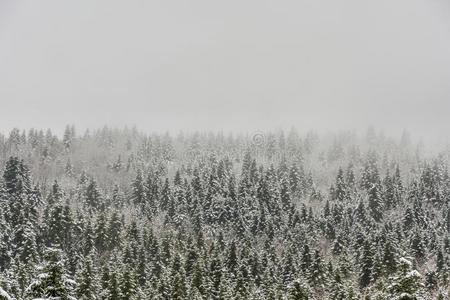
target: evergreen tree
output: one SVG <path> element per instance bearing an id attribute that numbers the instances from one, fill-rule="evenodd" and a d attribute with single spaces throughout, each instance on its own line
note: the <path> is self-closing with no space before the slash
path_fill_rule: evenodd
<path id="1" fill-rule="evenodd" d="M 318 287 L 324 287 L 326 278 L 325 276 L 325 272 L 322 258 L 319 251 L 317 249 L 314 254 L 314 258 L 311 264 L 311 266 L 309 272 L 309 280 L 311 284 L 312 285 Z"/>
<path id="2" fill-rule="evenodd" d="M 94 264 L 94 261 L 96 257 L 95 252 L 92 252 L 83 260 L 81 268 L 77 276 L 77 284 L 76 292 L 77 298 L 81 300 L 86 299 L 90 299 L 94 300 L 99 299 L 99 281 L 97 277 L 97 270 Z"/>
<path id="3" fill-rule="evenodd" d="M 36 278 L 26 290 L 28 297 L 39 298 L 49 298 L 67 300 L 75 299 L 73 290 L 74 290 L 76 284 L 67 274 L 63 264 L 62 251 L 56 248 L 46 248 L 46 259 L 44 265 L 38 271 Z"/>
<path id="4" fill-rule="evenodd" d="M 310 297 L 308 289 L 300 280 L 295 280 L 292 284 L 289 289 L 289 294 L 288 299 L 293 300 L 306 300 L 310 299 Z"/>
<path id="5" fill-rule="evenodd" d="M 17 157 L 10 157 L 6 163 L 4 172 L 3 177 L 5 188 L 7 193 L 11 195 L 19 195 L 23 193 L 27 194 L 31 192 L 31 181 L 28 168 L 24 163 L 24 162 Z"/>
<path id="6" fill-rule="evenodd" d="M 347 198 L 348 193 L 346 184 L 344 178 L 344 173 L 342 169 L 343 168 L 339 168 L 337 178 L 336 176 L 335 189 L 335 195 L 337 200 L 342 201 L 346 200 Z"/>
<path id="7" fill-rule="evenodd" d="M 373 259 L 373 255 L 372 248 L 369 242 L 367 240 L 363 245 L 363 250 L 361 260 L 361 272 L 359 278 L 359 284 L 361 288 L 366 288 L 371 282 L 372 277 Z"/>
<path id="8" fill-rule="evenodd" d="M 137 285 L 136 284 L 135 275 L 132 271 L 127 268 L 126 267 L 124 271 L 123 269 L 120 287 L 122 298 L 123 300 L 132 299 L 133 296 L 136 292 Z"/>
<path id="9" fill-rule="evenodd" d="M 399 268 L 397 274 L 390 279 L 390 283 L 388 287 L 388 293 L 389 297 L 396 297 L 396 299 L 401 299 L 406 300 L 410 299 L 413 300 L 417 299 L 421 299 L 423 286 L 421 275 L 417 271 L 412 269 L 412 264 L 409 260 L 405 258 L 401 258 L 399 261 Z"/>
<path id="10" fill-rule="evenodd" d="M 138 205 L 143 203 L 144 205 L 147 194 L 146 196 L 146 189 L 144 183 L 143 177 L 141 171 L 138 171 L 135 179 L 132 184 L 131 197 L 133 203 Z"/>
<path id="11" fill-rule="evenodd" d="M 97 186 L 97 182 L 92 178 L 91 178 L 86 188 L 86 205 L 90 208 L 95 210 L 96 209 L 100 208 L 102 205 L 102 200 L 100 192 Z"/>
<path id="12" fill-rule="evenodd" d="M 380 222 L 382 218 L 383 208 L 382 200 L 381 197 L 380 188 L 378 185 L 374 185 L 370 188 L 368 198 L 368 202 L 369 200 L 368 206 L 372 217 L 375 221 Z"/>

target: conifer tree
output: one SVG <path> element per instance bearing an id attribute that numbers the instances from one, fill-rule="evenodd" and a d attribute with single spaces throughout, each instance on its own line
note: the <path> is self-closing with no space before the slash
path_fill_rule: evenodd
<path id="1" fill-rule="evenodd" d="M 8 193 L 11 195 L 19 195 L 23 193 L 27 194 L 31 192 L 31 181 L 28 167 L 24 163 L 24 162 L 17 157 L 10 157 L 6 163 L 5 169 L 3 174 L 3 178 L 6 191 Z"/>
<path id="2" fill-rule="evenodd" d="M 102 201 L 100 192 L 98 188 L 97 183 L 93 178 L 91 178 L 86 188 L 86 205 L 91 209 L 95 209 L 93 210 L 99 209 L 102 205 Z"/>
<path id="3" fill-rule="evenodd" d="M 142 172 L 139 170 L 137 173 L 136 177 L 132 184 L 131 197 L 132 200 L 134 204 L 143 204 L 145 203 L 146 195 L 146 190 L 143 179 Z"/>
<path id="4" fill-rule="evenodd" d="M 97 277 L 97 270 L 95 266 L 94 261 L 96 258 L 95 252 L 91 252 L 83 261 L 80 269 L 77 275 L 77 282 L 76 295 L 79 300 L 90 299 L 94 300 L 99 299 L 99 280 Z"/>
<path id="5" fill-rule="evenodd" d="M 320 252 L 317 250 L 315 250 L 314 255 L 309 271 L 309 280 L 312 286 L 320 287 L 324 287 L 326 278 L 325 273 L 323 261 Z"/>
<path id="6" fill-rule="evenodd" d="M 288 299 L 291 300 L 306 300 L 310 299 L 310 295 L 308 289 L 305 285 L 301 280 L 294 280 L 292 284 L 289 289 L 289 294 Z"/>
<path id="7" fill-rule="evenodd" d="M 28 297 L 39 298 L 50 298 L 66 300 L 74 300 L 74 289 L 76 285 L 75 281 L 71 280 L 67 274 L 63 264 L 63 259 L 61 250 L 54 248 L 47 248 L 45 254 L 46 260 L 35 279 L 26 290 Z"/>
<path id="8" fill-rule="evenodd" d="M 391 278 L 388 288 L 388 297 L 396 297 L 399 299 L 420 299 L 423 293 L 423 287 L 422 278 L 419 272 L 413 270 L 411 261 L 406 258 L 401 258 L 399 261 L 399 265 L 397 274 Z"/>
<path id="9" fill-rule="evenodd" d="M 137 292 L 137 288 L 135 276 L 134 272 L 127 267 L 126 266 L 122 273 L 120 285 L 120 289 L 122 297 L 123 300 L 132 299 L 133 295 Z"/>
<path id="10" fill-rule="evenodd" d="M 380 189 L 379 185 L 374 185 L 370 188 L 369 193 L 368 206 L 372 217 L 375 221 L 380 222 L 382 218 L 383 210 L 383 206 L 382 202 Z"/>
<path id="11" fill-rule="evenodd" d="M 340 201 L 343 201 L 347 199 L 347 195 L 348 193 L 346 184 L 344 178 L 344 173 L 342 169 L 343 168 L 339 168 L 337 177 L 336 178 L 335 187 L 335 191 L 336 199 Z"/>
<path id="12" fill-rule="evenodd" d="M 361 270 L 359 278 L 359 284 L 361 288 L 366 288 L 371 282 L 372 277 L 373 259 L 373 254 L 371 246 L 369 242 L 365 241 L 363 245 L 363 250 L 361 260 L 361 267 L 360 265 Z"/>

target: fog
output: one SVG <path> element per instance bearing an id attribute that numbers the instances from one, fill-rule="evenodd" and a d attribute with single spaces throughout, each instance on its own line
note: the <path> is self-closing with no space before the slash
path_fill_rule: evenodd
<path id="1" fill-rule="evenodd" d="M 450 2 L 443 0 L 366 0 L 227 1 L 199 0 L 187 1 L 0 1 L 0 129 L 5 132 L 13 128 L 51 128 L 60 133 L 66 124 L 75 124 L 78 128 L 133 125 L 147 131 L 209 130 L 246 131 L 296 127 L 300 129 L 334 130 L 365 128 L 369 125 L 396 134 L 405 129 L 420 136 L 447 135 L 450 125 L 448 118 L 450 111 Z"/>

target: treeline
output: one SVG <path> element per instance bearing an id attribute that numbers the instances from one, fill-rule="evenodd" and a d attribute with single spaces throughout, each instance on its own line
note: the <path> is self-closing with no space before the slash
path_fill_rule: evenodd
<path id="1" fill-rule="evenodd" d="M 14 130 L 6 137 L 0 137 L 1 164 L 3 168 L 0 196 L 0 299 L 213 299 L 445 299 L 448 295 L 450 261 L 450 179 L 448 171 L 448 152 L 444 151 L 434 155 L 425 155 L 422 145 L 412 143 L 407 134 L 396 140 L 370 130 L 362 137 L 350 132 L 322 135 L 310 132 L 302 136 L 297 131 L 231 135 L 209 133 L 146 135 L 134 129 L 104 129 L 77 135 L 69 125 L 61 139 L 51 133 L 33 130 L 26 133 Z"/>

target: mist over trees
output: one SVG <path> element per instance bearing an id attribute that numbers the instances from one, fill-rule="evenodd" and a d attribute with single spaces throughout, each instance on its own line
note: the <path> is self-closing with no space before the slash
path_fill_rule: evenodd
<path id="1" fill-rule="evenodd" d="M 73 126 L 67 126 L 61 138 L 46 130 L 12 131 L 6 136 L 0 135 L 0 289 L 0 299 L 316 299 L 447 299 L 449 287 L 450 249 L 450 178 L 448 169 L 449 149 L 442 149 L 431 154 L 425 152 L 425 145 L 413 142 L 406 133 L 400 138 L 388 137 L 371 129 L 364 135 L 347 132 L 320 135 L 312 131 L 302 135 L 297 130 L 236 134 L 214 133 L 145 134 L 135 129 L 104 129 L 77 133 Z"/>

